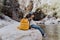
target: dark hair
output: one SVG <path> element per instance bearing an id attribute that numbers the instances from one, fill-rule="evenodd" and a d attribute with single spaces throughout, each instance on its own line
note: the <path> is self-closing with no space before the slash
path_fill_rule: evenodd
<path id="1" fill-rule="evenodd" d="M 32 14 L 28 14 L 26 17 L 26 18 L 30 18 Z"/>
<path id="2" fill-rule="evenodd" d="M 35 12 L 29 12 L 29 14 L 25 17 L 28 18 L 29 18 L 33 15 L 35 15 Z"/>

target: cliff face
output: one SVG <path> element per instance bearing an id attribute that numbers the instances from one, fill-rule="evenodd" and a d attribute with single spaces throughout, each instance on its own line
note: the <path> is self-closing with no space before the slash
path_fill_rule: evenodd
<path id="1" fill-rule="evenodd" d="M 55 1 L 52 1 L 52 0 L 18 0 L 18 3 L 19 3 L 19 8 L 21 8 L 18 10 L 23 9 L 21 11 L 23 10 L 23 11 L 29 12 L 30 11 L 34 12 L 37 8 L 41 8 L 45 14 L 48 14 L 48 15 L 53 15 L 54 12 L 57 12 L 57 16 L 60 17 L 60 11 L 59 10 L 60 10 L 60 6 L 59 5 L 60 5 L 60 2 L 59 2 L 60 0 L 55 0 Z M 3 4 L 2 4 L 4 0 L 0 0 L 0 10 L 1 10 L 1 6 L 3 6 Z M 7 10 L 10 10 L 8 13 L 10 13 L 9 16 L 11 16 L 11 13 L 10 14 L 11 11 L 13 8 L 11 8 Z M 31 4 L 30 1 L 33 1 L 33 3 Z M 52 9 L 55 8 L 55 10 Z M 15 10 L 14 11 L 16 13 Z M 19 14 L 21 14 L 21 12 Z M 16 16 L 16 15 L 13 15 Z M 9 4 L 7 3 L 7 4 Z M 4 12 L 4 13 L 6 13 Z M 13 17 L 15 19 L 15 18 Z M 15 3 L 16 4 L 16 3 Z M 33 4 L 33 5 L 32 5 Z M 3 8 L 4 9 L 4 8 Z M 7 9 L 7 8 L 6 8 Z M 26 9 L 26 10 L 25 9 Z M 6 10 L 5 10 L 6 11 Z"/>
<path id="2" fill-rule="evenodd" d="M 1 7 L 3 7 L 1 11 L 2 13 L 8 16 L 17 21 L 20 21 L 21 18 L 23 18 L 23 13 L 21 9 L 19 8 L 19 4 L 17 0 L 4 0 L 0 3 L 3 3 L 3 6 Z M 0 7 L 0 9 L 1 9 L 1 8 Z"/>
<path id="3" fill-rule="evenodd" d="M 0 0 L 0 4 L 4 3 L 3 2 L 3 0 Z"/>
<path id="4" fill-rule="evenodd" d="M 46 14 L 53 15 L 54 12 L 57 12 L 57 16 L 59 16 L 60 18 L 59 14 L 60 15 L 59 9 L 60 11 L 60 5 L 59 7 L 60 3 L 59 1 L 60 1 L 60 0 L 53 0 L 54 1 L 50 0 L 32 0 L 33 2 L 33 7 L 32 12 L 34 12 L 37 8 L 41 8 L 44 12 Z M 30 1 L 31 0 L 25 0 L 27 1 L 23 0 L 18 0 L 20 5 L 20 8 L 24 10 L 24 8 L 28 6 Z M 55 10 L 52 9 L 56 8 L 55 9 Z"/>
<path id="5" fill-rule="evenodd" d="M 1 11 L 3 4 L 3 0 L 0 0 L 0 18 L 2 18 L 2 15 Z"/>
<path id="6" fill-rule="evenodd" d="M 0 0 L 0 11 L 3 5 L 3 0 Z"/>

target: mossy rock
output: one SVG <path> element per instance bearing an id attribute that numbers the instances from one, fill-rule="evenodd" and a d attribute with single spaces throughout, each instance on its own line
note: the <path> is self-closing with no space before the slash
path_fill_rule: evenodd
<path id="1" fill-rule="evenodd" d="M 41 20 L 46 17 L 46 16 L 42 10 L 40 9 L 42 8 L 37 8 L 35 12 L 35 15 L 34 20 L 37 21 Z"/>

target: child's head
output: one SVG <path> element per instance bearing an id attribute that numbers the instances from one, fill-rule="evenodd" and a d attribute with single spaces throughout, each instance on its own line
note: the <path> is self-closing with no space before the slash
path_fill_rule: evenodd
<path id="1" fill-rule="evenodd" d="M 34 14 L 33 13 L 29 13 L 26 17 L 27 18 L 34 18 Z"/>

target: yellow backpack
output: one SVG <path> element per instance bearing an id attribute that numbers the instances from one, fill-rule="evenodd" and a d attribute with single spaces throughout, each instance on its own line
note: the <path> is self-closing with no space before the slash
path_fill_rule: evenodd
<path id="1" fill-rule="evenodd" d="M 23 18 L 20 22 L 20 27 L 19 25 L 18 29 L 23 30 L 28 30 L 29 28 L 29 22 L 27 18 Z"/>

